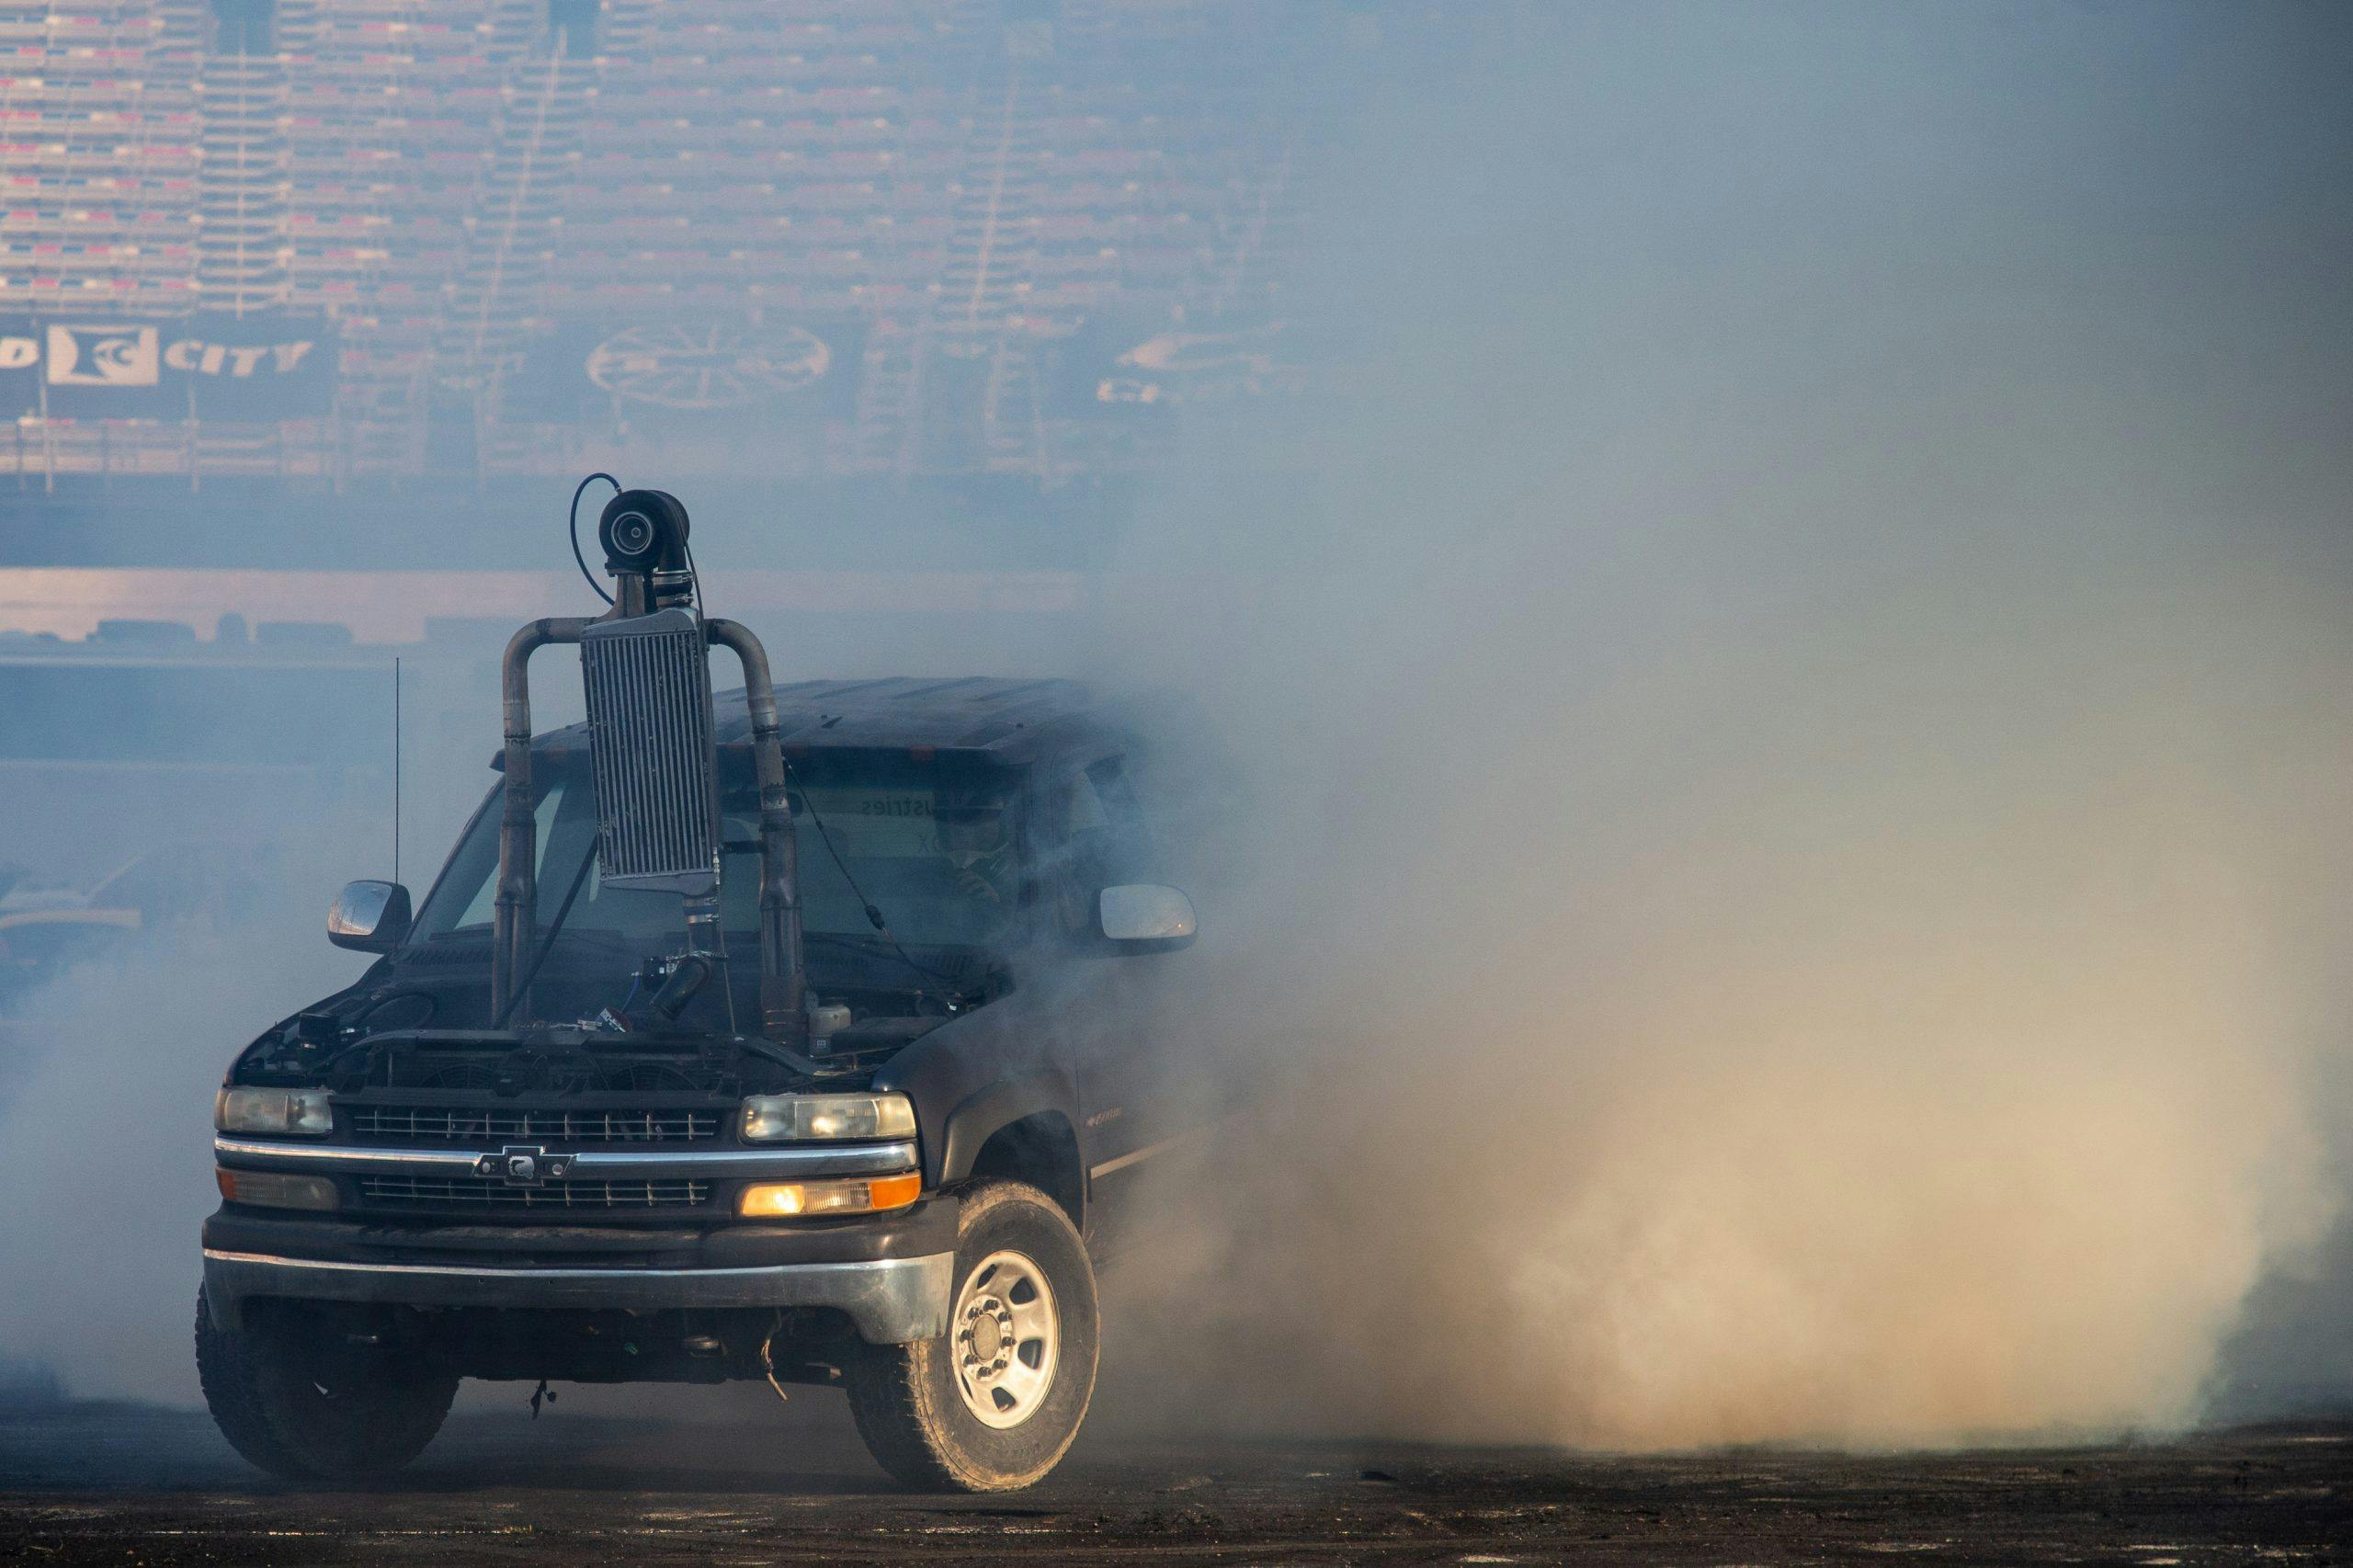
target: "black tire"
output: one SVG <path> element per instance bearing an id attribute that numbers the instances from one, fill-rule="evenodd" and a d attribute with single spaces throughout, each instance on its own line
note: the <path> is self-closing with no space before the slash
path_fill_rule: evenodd
<path id="1" fill-rule="evenodd" d="M 200 1386 L 221 1432 L 242 1456 L 265 1471 L 290 1480 L 352 1482 L 381 1478 L 407 1464 L 431 1441 L 449 1413 L 460 1379 L 395 1354 L 320 1343 L 321 1338 L 260 1324 L 234 1332 L 217 1327 L 200 1290 L 195 1335 Z"/>
<path id="2" fill-rule="evenodd" d="M 1024 1183 L 986 1180 L 963 1193 L 950 1302 L 958 1301 L 983 1261 L 1008 1250 L 1036 1263 L 1051 1289 L 1059 1342 L 1051 1378 L 1033 1412 L 1010 1428 L 985 1426 L 968 1406 L 958 1381 L 956 1334 L 904 1345 L 862 1346 L 847 1370 L 847 1387 L 856 1425 L 873 1456 L 894 1478 L 917 1490 L 974 1492 L 1009 1491 L 1033 1484 L 1051 1471 L 1067 1451 L 1088 1409 L 1097 1373 L 1099 1336 L 1096 1282 L 1084 1243 L 1066 1214 L 1045 1193 Z"/>

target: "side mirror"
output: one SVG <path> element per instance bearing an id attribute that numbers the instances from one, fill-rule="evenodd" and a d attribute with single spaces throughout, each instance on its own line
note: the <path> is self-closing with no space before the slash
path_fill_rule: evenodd
<path id="1" fill-rule="evenodd" d="M 335 899 L 326 919 L 329 941 L 341 948 L 377 953 L 389 952 L 408 934 L 412 920 L 410 895 L 404 885 L 381 881 L 356 881 L 347 884 Z"/>
<path id="2" fill-rule="evenodd" d="M 1195 911 L 1188 896 L 1176 888 L 1152 884 L 1130 884 L 1105 888 L 1098 897 L 1098 922 L 1102 937 L 1129 951 L 1144 952 L 1170 951 L 1188 945 L 1198 933 Z"/>

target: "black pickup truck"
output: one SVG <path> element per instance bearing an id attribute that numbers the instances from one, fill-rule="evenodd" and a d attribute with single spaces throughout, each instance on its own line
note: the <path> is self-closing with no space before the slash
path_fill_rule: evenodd
<path id="1" fill-rule="evenodd" d="M 657 493 L 626 492 L 607 510 L 606 542 L 620 595 L 610 616 L 526 627 L 509 648 L 504 773 L 414 915 L 404 888 L 353 882 L 328 916 L 331 940 L 381 956 L 358 983 L 272 1027 L 235 1059 L 216 1107 L 219 1210 L 205 1222 L 196 1349 L 205 1394 L 221 1429 L 249 1460 L 289 1478 L 339 1479 L 385 1472 L 415 1458 L 439 1427 L 460 1380 L 767 1381 L 843 1387 L 875 1458 L 910 1485 L 977 1490 L 1029 1485 L 1059 1462 L 1088 1408 L 1098 1355 L 1095 1267 L 1117 1237 L 1125 1187 L 1187 1130 L 1143 1041 L 1196 918 L 1187 895 L 1165 883 L 1138 786 L 1140 743 L 1085 685 L 1052 681 L 896 679 L 770 686 L 760 649 L 739 626 L 699 618 L 688 575 L 632 568 L 631 499 L 667 527 Z M 597 693 L 597 641 L 606 669 L 630 670 L 631 632 L 677 632 L 743 655 L 745 690 L 669 700 L 648 686 L 654 752 L 709 766 L 630 793 L 650 732 Z M 535 737 L 523 671 L 535 646 L 583 642 L 591 722 Z M 705 824 L 709 883 L 681 888 L 643 874 L 644 833 Z"/>

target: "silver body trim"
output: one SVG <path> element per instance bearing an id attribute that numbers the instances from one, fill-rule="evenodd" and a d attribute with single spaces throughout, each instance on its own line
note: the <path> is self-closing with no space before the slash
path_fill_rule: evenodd
<path id="1" fill-rule="evenodd" d="M 436 1307 L 632 1309 L 813 1306 L 840 1309 L 870 1344 L 906 1343 L 947 1333 L 954 1255 L 868 1261 L 699 1269 L 537 1268 L 335 1262 L 206 1248 L 204 1254 L 206 1301 L 217 1324 L 232 1332 L 243 1326 L 244 1304 L 255 1298 L 287 1298 Z"/>
<path id="2" fill-rule="evenodd" d="M 917 1167 L 917 1146 L 911 1142 L 824 1147 L 807 1145 L 770 1148 L 566 1152 L 569 1180 L 649 1179 L 664 1177 L 778 1179 L 900 1174 Z M 483 1154 L 499 1154 L 501 1148 L 434 1150 L 302 1143 L 215 1136 L 216 1161 L 233 1168 L 328 1173 L 471 1176 Z"/>
<path id="3" fill-rule="evenodd" d="M 1188 1142 L 1197 1134 L 1187 1132 L 1149 1144 L 1090 1167 L 1088 1174 L 1091 1179 L 1112 1174 Z"/>

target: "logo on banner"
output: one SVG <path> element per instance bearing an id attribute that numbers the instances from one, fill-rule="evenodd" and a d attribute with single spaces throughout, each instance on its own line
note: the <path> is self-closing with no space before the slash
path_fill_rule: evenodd
<path id="1" fill-rule="evenodd" d="M 1272 342 L 1282 331 L 1279 324 L 1237 332 L 1204 333 L 1162 332 L 1119 356 L 1119 366 L 1146 372 L 1175 374 L 1225 372 L 1261 377 L 1274 374 L 1280 366 Z"/>
<path id="2" fill-rule="evenodd" d="M 763 331 L 715 326 L 704 328 L 668 326 L 628 329 L 600 343 L 589 353 L 584 369 L 592 383 L 619 398 L 681 410 L 708 410 L 739 406 L 803 386 L 825 375 L 833 361 L 830 348 L 813 334 L 800 328 Z"/>
<path id="3" fill-rule="evenodd" d="M 152 388 L 159 384 L 161 359 L 157 328 L 153 326 L 50 324 L 48 328 L 48 381 L 51 386 L 119 389 Z"/>
<path id="4" fill-rule="evenodd" d="M 1312 374 L 1302 345 L 1283 322 L 1270 321 L 1203 331 L 1136 319 L 1139 314 L 1113 312 L 1086 323 L 1054 354 L 1056 402 L 1070 415 L 1160 416 L 1178 407 L 1227 404 L 1305 392 Z"/>
<path id="5" fill-rule="evenodd" d="M 311 340 L 294 340 L 266 344 L 228 345 L 190 338 L 173 342 L 163 350 L 163 363 L 171 369 L 197 374 L 245 379 L 260 374 L 292 375 L 315 346 Z"/>

